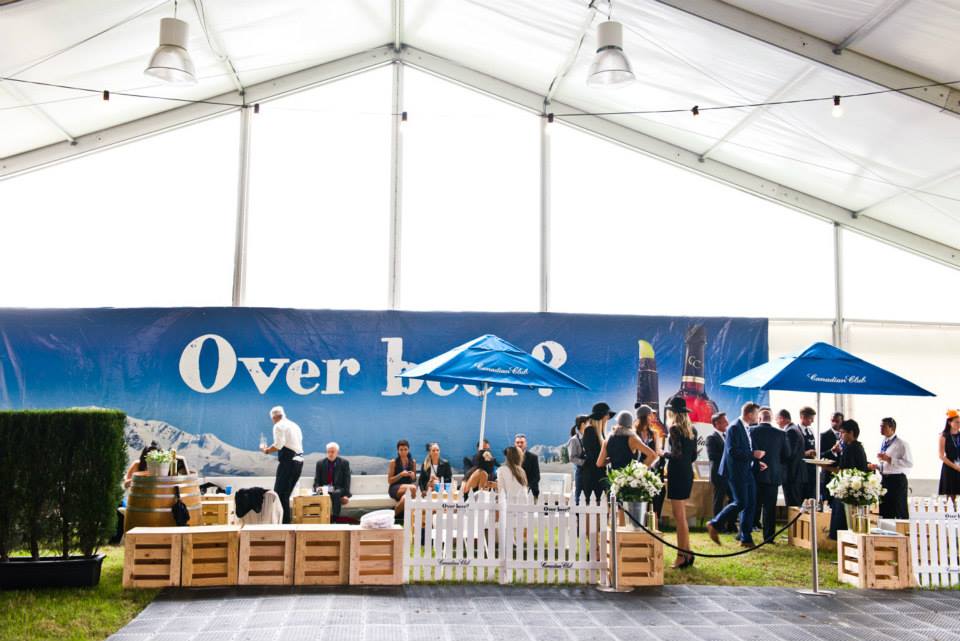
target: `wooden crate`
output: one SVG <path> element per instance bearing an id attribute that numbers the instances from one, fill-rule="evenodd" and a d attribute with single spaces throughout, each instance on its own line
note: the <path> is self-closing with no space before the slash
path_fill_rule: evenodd
<path id="1" fill-rule="evenodd" d="M 295 534 L 292 526 L 270 525 L 248 525 L 241 528 L 239 542 L 239 560 L 238 581 L 239 585 L 292 585 L 294 578 L 294 546 Z"/>
<path id="2" fill-rule="evenodd" d="M 351 585 L 401 585 L 403 581 L 403 527 L 395 525 L 390 528 L 382 529 L 362 529 L 358 528 L 350 530 L 350 565 L 349 572 Z"/>
<path id="3" fill-rule="evenodd" d="M 292 526 L 295 535 L 294 585 L 344 585 L 349 582 L 350 540 L 351 526 L 339 525 L 300 524 Z"/>
<path id="4" fill-rule="evenodd" d="M 617 531 L 617 573 L 620 586 L 656 586 L 663 585 L 664 579 L 663 544 L 648 533 L 641 531 Z M 608 561 L 612 567 L 612 560 L 609 556 L 608 546 Z"/>
<path id="5" fill-rule="evenodd" d="M 293 522 L 297 524 L 329 524 L 331 520 L 331 497 L 328 495 L 317 495 L 315 496 L 295 496 L 293 499 Z"/>
<path id="6" fill-rule="evenodd" d="M 911 587 L 912 573 L 908 542 L 908 538 L 901 535 L 892 536 L 864 534 L 858 534 L 845 529 L 838 532 L 838 580 L 865 589 L 903 589 Z"/>
<path id="7" fill-rule="evenodd" d="M 229 503 L 222 500 L 215 500 L 211 501 L 204 497 L 201 504 L 202 522 L 203 525 L 227 525 L 229 516 Z"/>
<path id="8" fill-rule="evenodd" d="M 811 527 L 811 515 L 807 513 L 800 517 L 788 530 L 788 544 L 810 550 L 812 546 Z M 836 542 L 829 538 L 831 513 L 829 509 L 817 513 L 817 528 L 819 532 L 817 541 L 819 550 L 836 550 Z M 788 510 L 788 522 L 792 521 L 802 508 L 790 506 Z"/>
<path id="9" fill-rule="evenodd" d="M 126 532 L 124 539 L 124 566 L 122 583 L 124 588 L 156 588 L 181 586 L 181 539 L 184 529 L 173 527 L 169 528 L 137 527 Z"/>
<path id="10" fill-rule="evenodd" d="M 228 586 L 237 584 L 238 569 L 239 527 L 226 525 L 224 526 L 201 526 L 185 530 L 182 536 L 182 583 L 183 587 L 202 586 Z"/>

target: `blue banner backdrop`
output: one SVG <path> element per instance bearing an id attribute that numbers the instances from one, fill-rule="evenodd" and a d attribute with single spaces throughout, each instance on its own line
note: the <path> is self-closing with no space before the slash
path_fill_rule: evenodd
<path id="1" fill-rule="evenodd" d="M 130 415 L 127 436 L 131 454 L 153 439 L 184 454 L 193 466 L 208 474 L 270 474 L 276 465 L 256 450 L 260 434 L 270 435 L 269 407 L 280 404 L 303 429 L 305 451 L 318 454 L 333 439 L 360 472 L 382 473 L 398 439 L 408 438 L 419 461 L 426 441 L 437 440 L 453 464 L 472 451 L 479 429 L 480 400 L 477 388 L 397 378 L 401 371 L 479 335 L 493 332 L 588 385 L 591 391 L 500 389 L 488 399 L 487 435 L 497 453 L 520 431 L 547 460 L 557 459 L 575 417 L 602 400 L 615 409 L 632 409 L 637 396 L 639 340 L 647 341 L 655 351 L 661 404 L 679 389 L 685 337 L 692 326 L 702 325 L 706 333 L 705 392 L 720 408 L 733 414 L 747 400 L 765 401 L 765 395 L 720 386 L 720 382 L 768 360 L 767 319 L 648 317 L 570 314 L 377 312 L 248 308 L 0 310 L 0 408 L 114 407 Z"/>

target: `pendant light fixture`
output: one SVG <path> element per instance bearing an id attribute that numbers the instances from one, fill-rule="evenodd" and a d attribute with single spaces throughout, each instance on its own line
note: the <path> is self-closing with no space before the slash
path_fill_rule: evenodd
<path id="1" fill-rule="evenodd" d="M 159 45 L 155 50 L 144 73 L 169 84 L 193 84 L 197 82 L 195 68 L 187 49 L 189 27 L 185 21 L 175 17 L 161 19 Z M 176 16 L 176 1 L 174 15 Z"/>
<path id="2" fill-rule="evenodd" d="M 587 84 L 591 86 L 604 86 L 609 87 L 622 86 L 634 80 L 634 75 L 630 63 L 623 50 L 623 30 L 622 23 L 608 19 L 597 26 L 597 49 L 595 58 L 589 69 L 587 80 Z"/>

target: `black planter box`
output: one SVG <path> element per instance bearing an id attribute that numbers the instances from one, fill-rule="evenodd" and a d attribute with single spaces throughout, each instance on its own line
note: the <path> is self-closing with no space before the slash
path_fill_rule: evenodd
<path id="1" fill-rule="evenodd" d="M 73 556 L 65 559 L 47 557 L 36 560 L 29 558 L 12 558 L 6 562 L 0 562 L 0 589 L 14 589 L 56 587 L 92 587 L 99 584 L 101 569 L 105 554 L 98 554 L 92 557 Z"/>

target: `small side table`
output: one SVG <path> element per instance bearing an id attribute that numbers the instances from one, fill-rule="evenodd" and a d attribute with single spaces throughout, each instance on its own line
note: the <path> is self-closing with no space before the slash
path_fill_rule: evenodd
<path id="1" fill-rule="evenodd" d="M 907 537 L 900 535 L 859 534 L 848 530 L 842 530 L 837 533 L 838 580 L 865 589 L 904 589 L 912 586 L 912 568 Z"/>
<path id="2" fill-rule="evenodd" d="M 293 522 L 297 524 L 329 524 L 331 521 L 331 514 L 332 504 L 330 495 L 310 495 L 306 496 L 297 496 L 293 497 Z"/>

